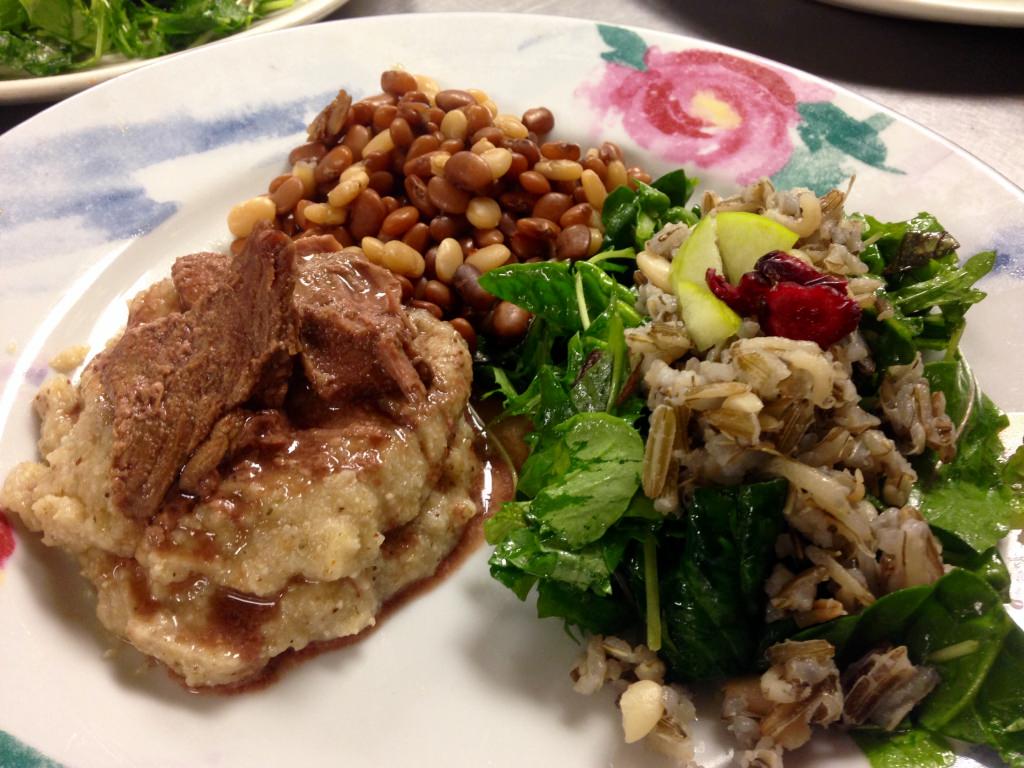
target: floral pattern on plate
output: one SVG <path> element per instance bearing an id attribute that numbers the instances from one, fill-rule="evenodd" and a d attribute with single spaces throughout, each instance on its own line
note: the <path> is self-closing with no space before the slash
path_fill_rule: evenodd
<path id="1" fill-rule="evenodd" d="M 722 51 L 699 49 L 668 51 L 647 44 L 637 32 L 621 28 L 599 25 L 600 36 L 611 49 L 600 54 L 606 62 L 598 82 L 581 87 L 599 115 L 618 114 L 629 136 L 643 147 L 667 159 L 729 174 L 742 185 L 768 175 L 780 186 L 809 186 L 820 194 L 848 179 L 855 169 L 849 158 L 881 170 L 902 173 L 886 164 L 888 151 L 879 133 L 893 121 L 880 113 L 861 122 L 830 101 L 834 93 L 825 87 L 801 80 L 784 71 Z"/>

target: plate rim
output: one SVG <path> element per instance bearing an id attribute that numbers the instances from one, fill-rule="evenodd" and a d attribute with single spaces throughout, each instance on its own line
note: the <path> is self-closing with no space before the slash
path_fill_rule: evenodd
<path id="1" fill-rule="evenodd" d="M 1008 2 L 1001 0 L 982 0 L 976 3 L 969 0 L 818 0 L 828 4 L 852 10 L 893 17 L 982 26 L 1011 27 L 1024 27 L 1024 4 Z"/>
<path id="2" fill-rule="evenodd" d="M 987 178 L 1003 187 L 1024 205 L 1024 190 L 998 171 L 934 130 L 848 87 L 807 71 L 746 51 L 689 35 L 629 25 L 617 24 L 613 26 L 649 35 L 657 40 L 676 41 L 682 46 L 729 52 L 745 59 L 765 63 L 778 70 L 788 72 L 805 81 L 826 85 L 840 97 L 870 105 L 879 111 L 897 118 L 902 123 L 920 131 L 931 140 L 937 142 L 968 162 L 977 171 L 985 171 Z M 521 14 L 486 12 L 465 12 L 461 13 L 433 14 L 442 17 L 480 17 L 490 19 L 513 16 L 522 19 L 552 24 L 572 23 L 592 27 L 602 23 L 589 19 L 569 18 L 540 14 Z M 31 140 L 39 140 L 30 134 L 37 118 L 43 118 L 53 110 L 63 109 L 62 104 L 56 104 L 7 133 L 16 134 L 8 142 L 25 136 Z M 385 23 L 407 13 L 388 16 L 345 19 L 324 23 L 325 28 L 336 24 Z M 161 67 L 168 61 L 181 56 L 197 54 L 210 46 L 205 46 L 150 62 Z M 308 27 L 296 27 L 276 31 L 276 35 L 292 34 L 296 35 L 311 34 Z M 216 44 L 227 44 L 242 36 L 237 35 Z M 108 82 L 100 86 L 106 88 L 118 87 Z M 239 40 L 237 45 L 256 45 Z M 0 135 L 0 148 L 7 142 Z M 84 93 L 74 98 L 91 98 Z"/>

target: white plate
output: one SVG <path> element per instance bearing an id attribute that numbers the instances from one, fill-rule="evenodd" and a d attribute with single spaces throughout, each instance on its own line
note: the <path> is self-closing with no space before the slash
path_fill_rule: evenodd
<path id="1" fill-rule="evenodd" d="M 852 206 L 893 220 L 931 210 L 962 240 L 965 254 L 993 246 L 1001 253 L 999 271 L 984 281 L 990 298 L 973 311 L 965 346 L 980 380 L 1003 407 L 1024 410 L 1024 335 L 1007 330 L 1024 327 L 1020 293 L 1024 267 L 1024 193 L 944 140 L 878 106 L 817 78 L 735 51 L 663 33 L 603 28 L 585 21 L 528 16 L 430 15 L 351 20 L 241 39 L 175 57 L 90 90 L 35 117 L 0 138 L 0 473 L 35 454 L 36 427 L 30 401 L 52 355 L 75 343 L 100 347 L 125 319 L 125 298 L 166 272 L 176 255 L 227 245 L 225 214 L 231 204 L 261 191 L 285 166 L 285 154 L 303 138 L 303 126 L 340 86 L 360 97 L 377 91 L 380 71 L 398 65 L 435 76 L 445 87 L 482 87 L 509 113 L 544 104 L 555 110 L 557 135 L 586 144 L 602 136 L 619 142 L 637 163 L 659 172 L 683 163 L 709 186 L 727 190 L 764 173 L 784 184 L 828 185 L 857 174 Z M 442 586 L 402 608 L 364 641 L 306 662 L 265 691 L 231 697 L 189 694 L 97 629 L 86 587 L 68 562 L 19 528 L 18 545 L 0 585 L 0 729 L 56 760 L 79 768 L 247 766 L 525 766 L 664 765 L 640 749 L 623 746 L 611 694 L 583 699 L 571 692 L 566 672 L 577 650 L 556 621 L 544 621 L 488 576 L 482 549 Z M 645 104 L 706 117 L 701 136 L 657 134 L 640 112 Z M 839 739 L 803 751 L 803 764 L 866 765 L 849 744 Z M 707 739 L 705 765 L 718 765 L 728 744 L 713 712 L 700 726 Z M 673 98 L 646 99 L 654 82 L 664 83 Z M 9 340 L 19 351 L 2 353 Z"/>
<path id="2" fill-rule="evenodd" d="M 120 75 L 177 54 L 168 54 L 154 59 L 126 59 L 119 55 L 106 55 L 100 64 L 86 70 L 51 76 L 16 79 L 0 79 L 0 104 L 12 104 L 51 101 L 60 99 Z M 231 37 L 240 37 L 294 27 L 320 20 L 345 4 L 349 0 L 296 0 L 292 7 L 273 13 L 254 23 L 248 28 Z"/>
<path id="3" fill-rule="evenodd" d="M 977 25 L 1015 27 L 1024 27 L 1024 1 L 1020 0 L 822 0 L 831 4 L 879 14 L 947 22 Z"/>

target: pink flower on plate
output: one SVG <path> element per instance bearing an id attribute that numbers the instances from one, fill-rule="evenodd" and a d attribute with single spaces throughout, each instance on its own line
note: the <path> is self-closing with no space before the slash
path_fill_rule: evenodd
<path id="1" fill-rule="evenodd" d="M 722 52 L 697 49 L 667 52 L 651 47 L 639 52 L 634 48 L 626 57 L 616 50 L 604 56 L 609 62 L 599 83 L 586 89 L 591 102 L 604 114 L 620 113 L 625 130 L 639 145 L 668 160 L 690 163 L 728 174 L 743 184 L 774 173 L 786 165 L 793 151 L 791 131 L 802 120 L 797 110 L 797 96 L 782 74 L 760 64 Z"/>

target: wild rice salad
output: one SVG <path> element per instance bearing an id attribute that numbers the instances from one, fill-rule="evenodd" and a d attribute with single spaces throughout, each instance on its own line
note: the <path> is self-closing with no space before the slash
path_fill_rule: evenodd
<path id="1" fill-rule="evenodd" d="M 833 190 L 820 198 L 806 189 L 777 190 L 765 179 L 728 198 L 708 191 L 698 207 L 684 208 L 694 183 L 678 171 L 651 184 L 634 183 L 612 194 L 604 205 L 605 249 L 585 262 L 506 266 L 482 277 L 484 288 L 531 311 L 536 319 L 514 357 L 497 354 L 487 361 L 510 416 L 528 413 L 535 430 L 527 438 L 532 451 L 521 471 L 518 497 L 487 523 L 492 575 L 524 597 L 536 584 L 539 616 L 558 616 L 585 635 L 583 652 L 572 671 L 574 689 L 588 695 L 610 684 L 617 692 L 626 742 L 642 741 L 682 765 L 693 765 L 693 705 L 684 684 L 708 680 L 721 684 L 721 715 L 736 738 L 740 766 L 781 767 L 784 752 L 806 744 L 816 726 L 848 729 L 876 765 L 949 764 L 951 739 L 989 745 L 1010 765 L 1024 765 L 1024 695 L 1015 683 L 1024 673 L 1024 635 L 1003 610 L 1010 579 L 994 545 L 1021 520 L 1022 450 L 1006 459 L 998 437 L 1007 420 L 976 387 L 957 347 L 967 309 L 985 296 L 973 284 L 992 268 L 994 254 L 980 254 L 959 265 L 956 241 L 928 214 L 892 224 L 845 213 L 846 192 Z"/>

